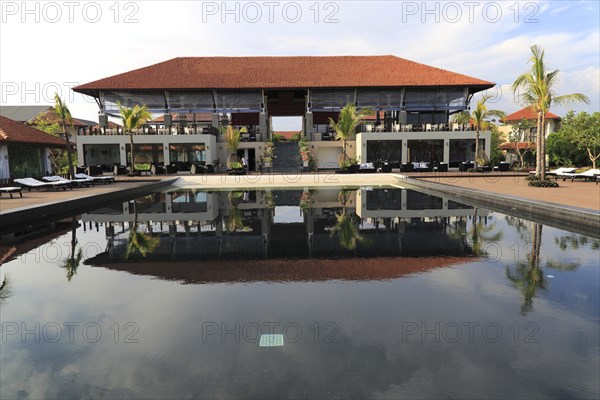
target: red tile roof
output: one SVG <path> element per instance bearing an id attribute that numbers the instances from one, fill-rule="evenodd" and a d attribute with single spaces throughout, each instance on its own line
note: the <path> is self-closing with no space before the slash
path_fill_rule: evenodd
<path id="1" fill-rule="evenodd" d="M 56 113 L 54 107 L 50 106 L 47 110 L 39 114 L 33 119 L 25 122 L 29 124 L 41 123 L 42 124 L 56 124 L 61 125 L 62 121 Z M 71 121 L 67 121 L 67 125 L 71 125 L 75 127 L 84 127 L 90 125 L 73 117 L 72 116 Z"/>
<path id="2" fill-rule="evenodd" d="M 370 258 L 368 263 L 361 259 L 310 259 L 310 263 L 303 259 L 279 259 L 235 261 L 188 261 L 171 263 L 146 261 L 142 263 L 130 262 L 104 263 L 99 260 L 94 262 L 94 265 L 114 270 L 124 271 L 137 275 L 149 275 L 168 280 L 178 280 L 194 284 L 212 283 L 259 282 L 315 282 L 333 280 L 358 281 L 373 280 L 390 280 L 409 276 L 476 260 L 472 257 L 424 257 L 418 258 L 400 257 L 384 258 L 386 257 Z"/>
<path id="3" fill-rule="evenodd" d="M 0 143 L 10 143 L 14 142 L 21 143 L 25 143 L 55 147 L 65 147 L 65 141 L 60 138 L 44 132 L 22 123 L 0 116 Z"/>
<path id="4" fill-rule="evenodd" d="M 181 57 L 109 77 L 75 87 L 74 91 L 92 94 L 98 90 L 115 89 L 256 89 L 366 87 L 430 86 L 476 86 L 482 89 L 492 87 L 494 83 L 389 55 L 383 56 L 324 56 L 268 57 Z"/>
<path id="5" fill-rule="evenodd" d="M 530 107 L 526 107 L 505 117 L 502 122 L 509 121 L 507 122 L 514 121 L 520 121 L 524 118 L 527 120 L 536 120 L 537 116 L 536 112 Z M 548 119 L 556 119 L 560 120 L 560 117 L 550 112 L 547 112 L 545 118 Z"/>
<path id="6" fill-rule="evenodd" d="M 111 129 L 120 128 L 122 127 L 122 125 L 118 123 L 116 123 L 112 121 L 108 121 L 108 125 L 107 127 Z M 91 129 L 100 129 L 100 125 L 98 124 L 97 124 L 93 126 L 92 125 Z"/>

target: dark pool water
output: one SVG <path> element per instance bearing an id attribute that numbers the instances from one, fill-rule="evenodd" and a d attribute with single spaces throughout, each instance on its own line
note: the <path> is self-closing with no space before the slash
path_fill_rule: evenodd
<path id="1" fill-rule="evenodd" d="M 600 368 L 599 279 L 600 240 L 416 192 L 394 188 L 366 187 L 350 189 L 312 189 L 227 192 L 175 189 L 104 207 L 56 224 L 55 229 L 14 246 L 3 245 L 4 264 L 0 267 L 2 336 L 0 346 L 0 397 L 21 399 L 60 398 L 213 398 L 474 398 L 598 398 Z"/>

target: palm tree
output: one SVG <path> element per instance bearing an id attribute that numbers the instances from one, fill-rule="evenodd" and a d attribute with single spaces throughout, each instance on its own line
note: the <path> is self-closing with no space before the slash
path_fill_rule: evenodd
<path id="1" fill-rule="evenodd" d="M 69 109 L 64 100 L 59 97 L 58 93 L 55 93 L 54 100 L 55 100 L 55 104 L 54 108 L 56 113 L 60 120 L 66 145 L 67 157 L 69 172 L 69 178 L 72 179 L 74 178 L 74 170 L 72 157 L 71 144 L 69 138 L 69 134 L 66 128 L 67 122 L 72 124 L 73 120 Z"/>
<path id="2" fill-rule="evenodd" d="M 486 158 L 485 154 L 482 149 L 480 149 L 479 141 L 480 137 L 480 131 L 488 118 L 493 117 L 503 118 L 507 114 L 499 110 L 488 110 L 486 103 L 493 96 L 485 95 L 476 103 L 475 109 L 471 113 L 465 111 L 455 115 L 453 118 L 454 123 L 465 124 L 470 123 L 471 120 L 474 121 L 476 131 L 475 140 L 475 146 L 476 150 L 474 167 L 477 167 L 479 162 L 484 163 L 486 162 L 485 158 Z"/>
<path id="3" fill-rule="evenodd" d="M 130 151 L 131 173 L 135 173 L 134 153 L 133 130 L 137 129 L 143 125 L 148 120 L 152 118 L 152 114 L 148 109 L 146 105 L 141 106 L 136 104 L 133 108 L 124 107 L 118 102 L 119 113 L 122 120 L 123 131 L 129 134 L 130 142 Z"/>
<path id="4" fill-rule="evenodd" d="M 348 140 L 352 138 L 355 134 L 357 126 L 360 124 L 364 116 L 371 114 L 375 111 L 369 108 L 362 109 L 359 111 L 354 105 L 348 104 L 341 109 L 337 123 L 331 118 L 329 118 L 329 124 L 334 130 L 336 134 L 336 140 L 342 140 L 343 144 L 342 162 L 345 163 L 347 156 L 346 148 Z"/>
<path id="5" fill-rule="evenodd" d="M 558 96 L 555 91 L 558 81 L 558 77 L 559 69 L 549 72 L 544 61 L 544 50 L 537 45 L 530 46 L 531 54 L 529 61 L 531 65 L 531 69 L 517 77 L 512 86 L 513 92 L 522 91 L 518 95 L 522 105 L 530 107 L 537 115 L 537 135 L 536 174 L 540 179 L 545 180 L 545 119 L 546 114 L 550 109 L 552 104 L 563 105 L 567 105 L 579 102 L 583 102 L 589 105 L 590 99 L 583 94 L 579 93 Z"/>

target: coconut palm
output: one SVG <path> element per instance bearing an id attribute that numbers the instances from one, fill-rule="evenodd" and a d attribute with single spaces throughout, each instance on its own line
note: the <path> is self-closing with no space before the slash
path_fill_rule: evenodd
<path id="1" fill-rule="evenodd" d="M 479 141 L 480 137 L 480 131 L 487 122 L 486 120 L 492 117 L 502 118 L 506 116 L 505 112 L 498 110 L 489 110 L 486 103 L 493 96 L 485 95 L 477 101 L 474 110 L 470 113 L 466 111 L 456 114 L 453 118 L 453 122 L 461 124 L 467 124 L 473 121 L 475 126 L 476 133 L 475 138 L 475 146 L 476 150 L 475 157 L 475 162 L 474 166 L 477 167 L 478 164 L 482 164 L 487 162 L 487 156 L 480 147 Z"/>
<path id="2" fill-rule="evenodd" d="M 141 106 L 136 104 L 133 108 L 124 107 L 118 102 L 119 113 L 122 120 L 123 130 L 125 132 L 129 135 L 130 143 L 130 151 L 131 173 L 135 173 L 134 152 L 133 131 L 139 128 L 153 117 L 146 105 Z"/>
<path id="3" fill-rule="evenodd" d="M 342 161 L 344 163 L 346 162 L 347 156 L 346 148 L 348 140 L 352 138 L 355 134 L 357 126 L 360 124 L 364 116 L 371 114 L 374 112 L 371 108 L 366 108 L 359 110 L 353 105 L 349 104 L 341 109 L 337 123 L 331 118 L 329 118 L 329 124 L 334 130 L 336 134 L 336 140 L 342 140 L 343 144 Z"/>
<path id="4" fill-rule="evenodd" d="M 74 169 L 73 165 L 71 144 L 69 138 L 69 134 L 66 128 L 66 124 L 69 123 L 72 125 L 73 121 L 70 110 L 63 99 L 62 100 L 56 92 L 54 97 L 55 103 L 54 108 L 56 113 L 60 120 L 61 125 L 64 137 L 66 143 L 67 159 L 69 171 L 69 178 L 72 179 L 74 178 Z"/>
<path id="5" fill-rule="evenodd" d="M 586 95 L 579 93 L 558 96 L 555 91 L 558 84 L 558 76 L 559 70 L 549 71 L 548 70 L 544 60 L 544 51 L 539 45 L 533 45 L 530 48 L 532 54 L 528 62 L 531 64 L 531 69 L 517 77 L 512 86 L 513 93 L 519 92 L 518 97 L 523 106 L 529 106 L 537 115 L 537 134 L 536 175 L 545 181 L 545 116 L 549 111 L 553 103 L 559 105 L 567 105 L 579 102 L 589 104 L 590 100 Z"/>

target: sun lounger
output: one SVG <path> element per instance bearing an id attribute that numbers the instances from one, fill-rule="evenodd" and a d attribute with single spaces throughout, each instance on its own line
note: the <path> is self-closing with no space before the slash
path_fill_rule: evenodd
<path id="1" fill-rule="evenodd" d="M 364 163 L 359 165 L 359 172 L 362 173 L 375 173 L 376 171 L 376 169 L 373 163 Z"/>
<path id="2" fill-rule="evenodd" d="M 566 174 L 572 174 L 576 172 L 576 168 L 568 167 L 563 167 L 548 171 L 546 173 L 547 176 L 553 176 L 557 179 L 563 175 Z M 534 171 L 530 171 L 529 173 L 530 175 L 534 175 L 537 173 Z"/>
<path id="3" fill-rule="evenodd" d="M 39 191 L 40 188 L 46 188 L 46 189 L 50 188 L 57 191 L 60 189 L 66 190 L 67 184 L 60 182 L 43 182 L 33 178 L 21 178 L 13 180 L 23 187 L 27 187 L 30 192 L 32 188 L 36 188 Z"/>
<path id="4" fill-rule="evenodd" d="M 583 179 L 586 181 L 589 179 L 593 181 L 597 179 L 595 177 L 600 176 L 600 169 L 590 169 L 581 173 L 566 173 L 558 175 L 557 176 L 557 177 L 561 177 L 564 181 L 567 179 L 571 179 L 572 183 L 575 179 Z"/>
<path id="5" fill-rule="evenodd" d="M 22 198 L 22 188 L 20 187 L 1 187 L 0 190 L 0 197 L 2 193 L 7 193 L 9 194 L 11 199 L 13 198 L 13 193 L 18 193 Z"/>
<path id="6" fill-rule="evenodd" d="M 55 176 L 48 176 L 42 177 L 42 180 L 46 182 L 57 183 L 63 183 L 66 185 L 70 185 L 72 189 L 73 185 L 80 187 L 84 187 L 82 186 L 88 187 L 94 184 L 93 180 L 91 179 L 79 180 L 73 180 L 67 179 L 59 176 L 53 175 Z"/>
<path id="7" fill-rule="evenodd" d="M 78 180 L 90 179 L 95 182 L 101 182 L 105 184 L 107 184 L 115 182 L 115 178 L 112 176 L 99 176 L 93 177 L 83 173 L 77 173 L 79 174 L 75 174 L 75 179 Z"/>

